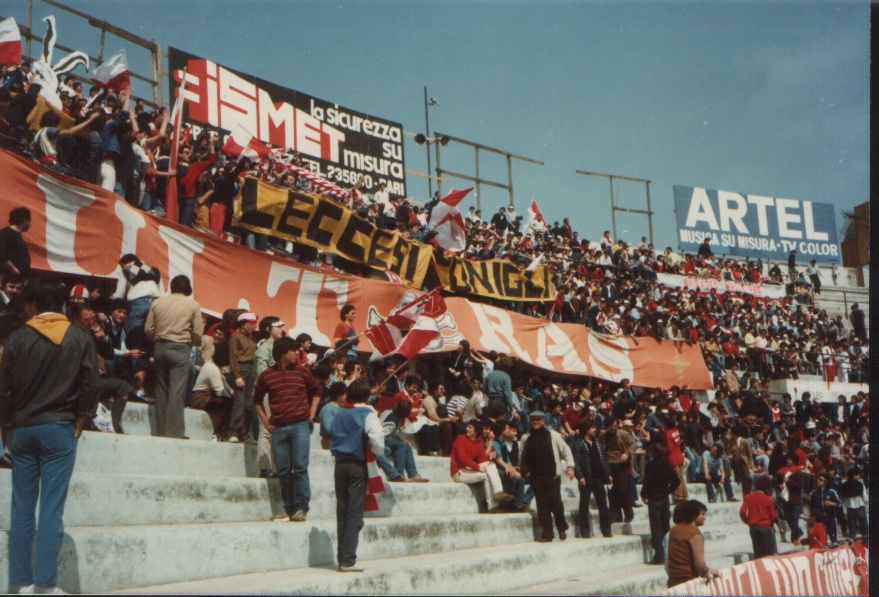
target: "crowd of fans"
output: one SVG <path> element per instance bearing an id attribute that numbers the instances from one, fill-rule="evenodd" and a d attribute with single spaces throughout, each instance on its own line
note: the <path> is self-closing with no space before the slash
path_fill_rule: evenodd
<path id="1" fill-rule="evenodd" d="M 472 206 L 466 215 L 467 245 L 462 257 L 475 260 L 509 259 L 523 269 L 538 259 L 553 271 L 556 296 L 546 303 L 503 301 L 471 296 L 470 300 L 487 301 L 518 312 L 557 321 L 582 324 L 607 335 L 664 338 L 700 345 L 716 383 L 731 369 L 745 369 L 769 378 L 795 378 L 802 374 L 822 375 L 828 381 L 865 381 L 869 349 L 863 310 L 853 304 L 848 321 L 814 306 L 814 296 L 821 291 L 816 262 L 798 268 L 794 253 L 786 265 L 717 257 L 706 240 L 695 254 L 678 254 L 669 247 L 660 252 L 643 237 L 639 245 L 612 238 L 607 230 L 598 241 L 590 241 L 573 230 L 568 218 L 550 225 L 539 216 L 526 220 L 510 205 L 486 219 Z M 75 119 L 75 127 L 58 129 L 59 116 L 50 110 L 43 115 L 38 132 L 32 137 L 24 120 L 35 102 L 38 84 L 28 89 L 23 78 L 27 65 L 4 73 L 0 99 L 3 133 L 20 137 L 23 148 L 44 165 L 114 191 L 139 208 L 163 215 L 167 184 L 177 184 L 180 198 L 178 221 L 204 230 L 220 230 L 250 247 L 282 254 L 313 266 L 328 267 L 353 275 L 367 275 L 370 269 L 307 246 L 231 227 L 233 202 L 245 175 L 286 188 L 317 192 L 324 188 L 303 175 L 298 166 L 307 165 L 299 155 L 276 152 L 257 161 L 231 159 L 218 150 L 219 138 L 205 129 L 195 136 L 189 128 L 179 141 L 179 163 L 170 171 L 171 143 L 167 109 L 149 110 L 141 101 L 133 102 L 128 91 L 108 92 L 91 86 L 86 96 L 82 84 L 68 77 L 59 89 L 65 113 Z M 439 192 L 424 206 L 407 198 L 388 194 L 383 184 L 371 197 L 356 186 L 335 198 L 379 226 L 396 230 L 410 239 L 436 243 L 429 225 L 430 212 L 440 199 Z M 692 277 L 787 286 L 787 296 L 780 300 L 759 299 L 746 293 L 702 293 L 658 284 L 656 273 L 673 273 Z"/>
<path id="2" fill-rule="evenodd" d="M 272 347 L 281 337 L 299 352 L 298 364 L 319 384 L 320 403 L 312 417 L 323 422 L 343 403 L 348 384 L 365 377 L 386 434 L 386 455 L 378 461 L 390 481 L 426 482 L 416 470 L 411 445 L 424 455 L 451 455 L 458 435 L 476 435 L 496 457 L 507 500 L 500 508 L 526 512 L 532 495 L 518 472 L 517 452 L 511 448 L 528 430 L 529 415 L 536 412 L 573 447 L 596 427 L 614 473 L 610 496 L 611 521 L 630 520 L 652 444 L 663 444 L 661 455 L 680 472 L 683 489 L 676 493 L 679 503 L 687 500 L 686 483 L 705 483 L 712 503 L 722 487 L 727 500 L 735 501 L 732 478 L 749 494 L 755 477 L 770 474 L 774 498 L 796 543 L 803 506 L 822 513 L 830 541 L 867 532 L 860 524 L 864 501 L 855 482 L 868 475 L 869 396 L 861 392 L 833 403 L 814 404 L 808 392 L 795 401 L 789 393 L 776 400 L 769 393 L 769 380 L 818 374 L 828 381 L 865 381 L 869 350 L 863 311 L 854 304 L 848 322 L 813 306 L 813 292 L 820 292 L 815 268 L 798 270 L 793 255 L 786 273 L 776 264 L 717 258 L 706 241 L 695 256 L 655 250 L 644 238 L 637 246 L 604 234 L 597 243 L 581 238 L 566 219 L 550 226 L 538 216 L 525 223 L 511 205 L 484 221 L 475 207 L 468 210 L 466 259 L 509 259 L 524 268 L 538 259 L 553 270 L 557 296 L 546 304 L 501 302 L 504 307 L 538 317 L 587 326 L 604 335 L 633 337 L 640 342 L 663 339 L 700 345 L 717 390 L 705 405 L 686 387 L 649 388 L 554 374 L 541 374 L 507 356 L 471 350 L 466 341 L 445 359 L 424 354 L 413 363 L 391 359 L 368 364 L 350 342 L 354 328 L 353 308 L 344 307 L 334 353 L 312 344 L 309 335 L 286 329 L 281 319 L 228 308 L 219 321 L 203 315 L 203 333 L 190 351 L 185 405 L 211 414 L 215 441 L 260 443 L 258 465 L 264 476 L 274 476 L 276 467 L 260 417 L 261 374 L 275 363 Z M 21 149 L 46 166 L 113 191 L 143 210 L 163 214 L 166 184 L 178 184 L 181 223 L 209 230 L 219 227 L 253 249 L 280 251 L 307 263 L 363 275 L 365 268 L 290 242 L 231 228 L 232 203 L 245 175 L 282 187 L 310 191 L 313 183 L 296 173 L 302 158 L 284 153 L 256 161 L 226 159 L 218 150 L 219 137 L 206 131 L 179 140 L 179 164 L 171 171 L 168 114 L 166 109 L 151 111 L 124 91 L 113 94 L 92 87 L 87 98 L 80 83 L 68 79 L 61 90 L 64 112 L 76 120 L 73 127 L 61 130 L 57 113 L 45 112 L 36 135 L 30 136 L 21 120 L 32 109 L 38 89 L 22 86 L 22 68 L 2 75 L 0 132 L 21 140 Z M 162 285 L 158 271 L 133 253 L 120 259 L 119 284 L 113 289 L 89 279 L 71 285 L 67 316 L 91 333 L 99 359 L 105 416 L 93 426 L 122 433 L 122 413 L 128 400 L 148 401 L 155 379 L 156 347 L 144 329 Z M 405 198 L 389 196 L 381 186 L 372 198 L 356 187 L 336 198 L 364 217 L 416 240 L 431 242 L 429 214 L 440 198 L 438 194 L 423 207 Z M 656 273 L 789 286 L 786 299 L 760 299 L 746 293 L 701 293 L 658 284 Z M 2 258 L 11 253 L 0 231 L 0 343 L 28 319 L 18 296 L 28 276 Z M 9 223 L 22 235 L 21 211 Z"/>

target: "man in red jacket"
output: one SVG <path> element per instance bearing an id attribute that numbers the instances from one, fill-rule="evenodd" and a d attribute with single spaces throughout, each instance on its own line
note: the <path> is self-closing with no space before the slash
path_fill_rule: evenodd
<path id="1" fill-rule="evenodd" d="M 773 524 L 777 525 L 779 532 L 783 532 L 780 521 L 775 509 L 773 500 L 770 496 L 771 482 L 769 475 L 761 475 L 754 481 L 755 491 L 745 496 L 740 511 L 740 519 L 750 527 L 750 531 L 755 560 L 766 556 L 777 555 L 778 551 L 775 536 L 772 529 Z"/>
<path id="2" fill-rule="evenodd" d="M 680 481 L 680 485 L 675 490 L 675 505 L 686 502 L 689 498 L 684 470 L 684 457 L 681 449 L 682 441 L 680 433 L 677 429 L 675 423 L 675 417 L 668 415 L 665 420 L 665 459 L 674 470 Z"/>

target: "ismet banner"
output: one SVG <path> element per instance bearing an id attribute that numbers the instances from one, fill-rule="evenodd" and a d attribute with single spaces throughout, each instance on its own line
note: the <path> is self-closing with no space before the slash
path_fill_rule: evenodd
<path id="1" fill-rule="evenodd" d="M 430 263 L 433 250 L 432 246 L 408 240 L 398 233 L 379 228 L 333 199 L 277 187 L 252 178 L 246 178 L 235 201 L 235 207 L 232 225 L 256 232 L 297 242 L 333 253 L 351 261 L 395 274 L 408 285 L 420 288 Z"/>
<path id="2" fill-rule="evenodd" d="M 471 261 L 455 256 L 443 256 L 435 255 L 435 268 L 442 286 L 452 292 L 479 295 L 503 300 L 524 301 L 545 301 L 553 299 L 553 292 L 549 268 L 541 266 L 531 271 L 523 270 L 509 260 L 499 260 Z"/>

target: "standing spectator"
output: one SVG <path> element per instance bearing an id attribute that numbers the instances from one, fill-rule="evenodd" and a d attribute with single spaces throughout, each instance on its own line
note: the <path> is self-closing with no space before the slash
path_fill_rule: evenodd
<path id="1" fill-rule="evenodd" d="M 817 265 L 817 261 L 813 259 L 810 262 L 807 268 L 808 275 L 813 287 L 815 294 L 820 294 L 821 282 Z"/>
<path id="2" fill-rule="evenodd" d="M 609 415 L 604 421 L 605 429 L 598 438 L 605 450 L 610 468 L 612 480 L 612 485 L 610 497 L 611 522 L 631 522 L 634 517 L 633 505 L 630 492 L 628 487 L 631 459 L 637 449 L 637 444 L 631 433 L 619 428 L 617 419 Z M 622 508 L 623 514 L 619 514 Z"/>
<path id="3" fill-rule="evenodd" d="M 126 254 L 120 259 L 119 264 L 122 271 L 117 283 L 115 298 L 125 298 L 129 302 L 130 311 L 125 323 L 125 332 L 144 324 L 153 301 L 161 295 L 159 285 L 161 276 L 159 271 L 142 262 L 135 254 Z"/>
<path id="4" fill-rule="evenodd" d="M 645 467 L 645 473 L 641 493 L 642 500 L 647 503 L 651 534 L 651 543 L 655 553 L 649 564 L 654 565 L 664 565 L 666 556 L 663 552 L 663 538 L 670 529 L 670 496 L 677 488 L 680 483 L 680 477 L 665 458 L 665 449 L 661 443 L 653 443 L 650 449 L 650 458 Z"/>
<path id="5" fill-rule="evenodd" d="M 756 471 L 753 448 L 748 438 L 749 434 L 748 428 L 742 425 L 732 428 L 733 443 L 730 452 L 731 465 L 738 482 L 742 484 L 742 489 L 744 496 L 752 492 L 752 473 Z"/>
<path id="6" fill-rule="evenodd" d="M 209 153 L 203 160 L 196 162 L 189 162 L 194 157 L 190 148 L 181 149 L 179 157 L 180 162 L 178 166 L 180 194 L 182 210 L 180 212 L 178 221 L 185 226 L 192 226 L 196 203 L 196 197 L 200 175 L 214 166 L 217 162 L 216 149 L 217 136 L 212 136 L 209 141 L 210 145 Z M 171 219 L 175 219 L 176 214 L 167 214 Z"/>
<path id="7" fill-rule="evenodd" d="M 575 468 L 575 476 L 578 482 L 579 496 L 579 518 L 580 534 L 582 538 L 592 538 L 592 526 L 590 512 L 590 497 L 594 495 L 599 514 L 599 528 L 604 537 L 612 537 L 611 520 L 605 485 L 611 481 L 611 472 L 601 443 L 597 442 L 597 423 L 593 420 L 583 420 L 578 426 L 576 439 L 573 443 L 572 452 Z"/>
<path id="8" fill-rule="evenodd" d="M 308 472 L 310 448 L 310 424 L 315 418 L 322 391 L 321 384 L 306 366 L 299 366 L 298 343 L 290 337 L 283 337 L 274 342 L 273 353 L 276 364 L 262 373 L 257 380 L 253 397 L 254 406 L 262 425 L 272 433 L 272 450 L 279 478 L 285 512 L 274 519 L 278 522 L 305 522 L 309 508 L 310 496 L 310 482 Z M 263 399 L 267 394 L 272 418 L 268 417 L 263 406 Z"/>
<path id="9" fill-rule="evenodd" d="M 367 492 L 368 475 L 366 461 L 366 445 L 376 456 L 384 454 L 384 441 L 382 427 L 373 408 L 366 403 L 370 393 L 368 381 L 361 377 L 350 384 L 347 400 L 353 408 L 340 408 L 330 424 L 330 449 L 335 461 L 334 479 L 337 507 L 337 559 L 339 572 L 359 572 L 363 570 L 355 567 L 359 533 L 363 525 L 364 504 Z"/>
<path id="10" fill-rule="evenodd" d="M 664 438 L 665 456 L 666 460 L 678 476 L 680 483 L 675 491 L 675 503 L 681 503 L 689 499 L 684 468 L 684 458 L 682 448 L 682 440 L 681 435 L 676 426 L 674 416 L 667 416 L 665 423 L 665 434 Z"/>
<path id="11" fill-rule="evenodd" d="M 491 219 L 490 223 L 494 225 L 496 229 L 501 235 L 505 234 L 509 224 L 505 211 L 505 207 L 501 206 L 496 214 Z"/>
<path id="12" fill-rule="evenodd" d="M 790 279 L 791 284 L 796 280 L 797 276 L 796 263 L 797 250 L 792 250 L 789 255 L 788 260 L 788 272 Z"/>
<path id="13" fill-rule="evenodd" d="M 250 423 L 253 410 L 253 394 L 256 381 L 255 353 L 257 348 L 252 336 L 256 326 L 258 318 L 254 313 L 245 312 L 238 317 L 239 330 L 229 339 L 230 367 L 234 381 L 233 405 L 230 423 L 230 435 L 228 442 L 233 443 L 240 441 L 247 442 L 252 432 Z"/>
<path id="14" fill-rule="evenodd" d="M 719 571 L 709 568 L 705 562 L 704 551 L 704 538 L 698 527 L 703 526 L 707 513 L 707 507 L 699 501 L 691 500 L 677 506 L 676 519 L 681 521 L 673 526 L 669 533 L 667 555 L 669 576 L 667 586 L 670 588 L 696 578 L 702 577 L 708 580 L 719 577 Z"/>
<path id="15" fill-rule="evenodd" d="M 860 479 L 860 468 L 852 467 L 847 474 L 847 479 L 840 487 L 839 494 L 845 507 L 848 524 L 848 538 L 853 539 L 859 535 L 866 539 L 868 535 L 868 529 L 866 509 L 866 503 L 864 499 L 864 485 Z"/>
<path id="16" fill-rule="evenodd" d="M 337 326 L 333 336 L 334 347 L 337 351 L 340 347 L 346 348 L 346 361 L 351 362 L 356 361 L 358 357 L 356 333 L 354 329 L 354 320 L 356 316 L 356 310 L 353 304 L 345 304 L 340 311 L 340 317 L 341 321 Z"/>
<path id="17" fill-rule="evenodd" d="M 259 323 L 260 332 L 264 335 L 264 339 L 258 343 L 254 356 L 256 376 L 275 364 L 272 352 L 275 340 L 287 335 L 283 328 L 285 323 L 275 316 L 266 316 Z M 261 473 L 269 473 L 274 469 L 271 451 L 271 435 L 266 428 L 260 425 L 258 440 L 257 455 L 258 463 Z M 263 401 L 267 416 L 272 417 L 267 401 Z M 303 349 L 300 341 L 300 354 Z M 303 364 L 301 355 L 299 364 Z M 254 418 L 258 420 L 256 416 L 254 410 Z"/>
<path id="18" fill-rule="evenodd" d="M 783 533 L 780 520 L 776 512 L 773 500 L 770 496 L 771 488 L 771 481 L 769 475 L 760 475 L 754 482 L 755 491 L 745 496 L 741 505 L 739 514 L 742 521 L 749 526 L 755 560 L 768 556 L 777 555 L 777 545 L 772 527 L 773 523 L 778 526 L 779 533 Z"/>
<path id="19" fill-rule="evenodd" d="M 865 322 L 865 312 L 860 308 L 858 303 L 854 303 L 851 308 L 849 319 L 852 325 L 852 329 L 856 337 L 862 342 L 866 340 L 867 336 Z"/>
<path id="20" fill-rule="evenodd" d="M 189 277 L 179 274 L 169 282 L 171 294 L 156 300 L 152 305 L 146 319 L 145 331 L 149 340 L 155 342 L 154 358 L 156 373 L 156 434 L 161 437 L 184 438 L 184 403 L 189 386 L 191 348 L 200 344 L 203 331 L 203 322 L 199 304 L 190 298 L 192 289 Z"/>
<path id="21" fill-rule="evenodd" d="M 824 517 L 824 523 L 827 534 L 827 539 L 832 543 L 837 543 L 837 511 L 841 505 L 841 501 L 838 494 L 832 487 L 832 477 L 827 472 L 823 472 L 816 475 L 815 480 L 817 487 L 811 494 L 810 499 L 810 511 L 819 511 L 823 513 Z"/>
<path id="22" fill-rule="evenodd" d="M 540 411 L 535 411 L 530 414 L 531 432 L 523 437 L 523 448 L 521 460 L 521 469 L 523 477 L 529 480 L 534 490 L 537 508 L 537 515 L 542 531 L 540 542 L 551 542 L 553 538 L 553 518 L 561 540 L 565 541 L 568 528 L 561 497 L 562 460 L 566 465 L 565 473 L 569 480 L 573 480 L 575 476 L 574 460 L 570 449 L 561 435 L 545 426 L 544 414 Z"/>
<path id="23" fill-rule="evenodd" d="M 21 236 L 31 228 L 31 211 L 25 207 L 17 207 L 9 212 L 9 226 L 0 230 L 0 270 L 4 274 L 16 274 L 26 277 L 30 274 L 31 262 L 28 246 Z"/>
<path id="24" fill-rule="evenodd" d="M 94 344 L 86 330 L 69 322 L 61 312 L 67 293 L 62 281 L 52 278 L 41 278 L 31 283 L 24 292 L 26 311 L 31 317 L 27 324 L 10 334 L 5 345 L 0 373 L 0 438 L 8 441 L 12 457 L 12 501 L 9 540 L 9 581 L 11 593 L 56 593 L 58 560 L 63 532 L 62 516 L 75 460 L 77 442 L 86 421 L 95 416 L 97 399 L 94 389 L 98 371 Z M 40 511 L 35 551 L 32 546 L 35 526 L 35 512 L 38 496 Z M 36 566 L 30 559 L 36 551 Z"/>

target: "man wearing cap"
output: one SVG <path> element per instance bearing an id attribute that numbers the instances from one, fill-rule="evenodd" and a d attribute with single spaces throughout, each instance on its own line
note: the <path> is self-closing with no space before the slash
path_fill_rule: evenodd
<path id="1" fill-rule="evenodd" d="M 573 480 L 575 476 L 574 460 L 571 450 L 560 434 L 545 426 L 545 414 L 541 411 L 535 411 L 530 414 L 531 432 L 523 437 L 522 442 L 523 446 L 520 467 L 523 477 L 530 481 L 535 494 L 538 518 L 542 531 L 540 542 L 551 542 L 553 538 L 553 518 L 561 541 L 566 539 L 567 526 L 561 495 L 562 461 L 566 466 L 565 473 L 569 480 Z"/>
<path id="2" fill-rule="evenodd" d="M 257 345 L 254 355 L 255 369 L 257 377 L 264 371 L 276 363 L 272 353 L 275 340 L 285 336 L 284 327 L 285 323 L 275 316 L 266 316 L 259 323 L 259 331 L 264 337 Z M 265 427 L 260 424 L 257 452 L 257 463 L 260 469 L 261 475 L 270 473 L 274 469 L 271 448 L 271 434 Z M 268 400 L 264 400 L 264 406 L 267 416 L 271 418 L 271 413 Z"/>
<path id="3" fill-rule="evenodd" d="M 160 298 L 153 302 L 146 319 L 145 331 L 149 340 L 155 342 L 154 361 L 156 372 L 156 435 L 162 437 L 182 438 L 184 434 L 184 402 L 189 386 L 191 348 L 200 344 L 203 331 L 203 322 L 199 304 L 190 298 L 192 290 L 189 278 L 184 275 L 178 275 L 170 281 L 171 294 Z"/>
<path id="4" fill-rule="evenodd" d="M 255 383 L 257 378 L 255 360 L 256 344 L 252 337 L 258 318 L 254 313 L 246 312 L 238 316 L 238 330 L 229 340 L 229 347 L 230 367 L 234 381 L 233 403 L 229 426 L 230 430 L 229 442 L 247 441 L 249 430 L 246 413 L 253 413 L 253 394 Z"/>

